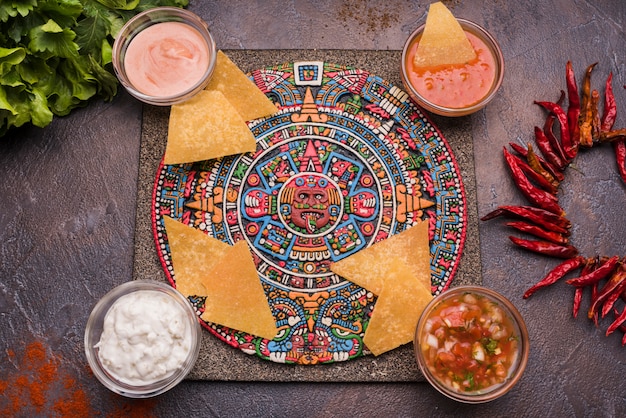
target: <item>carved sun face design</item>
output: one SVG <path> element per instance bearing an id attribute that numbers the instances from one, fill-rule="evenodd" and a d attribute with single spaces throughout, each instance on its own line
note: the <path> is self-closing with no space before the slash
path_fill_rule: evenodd
<path id="1" fill-rule="evenodd" d="M 327 225 L 330 220 L 329 205 L 329 198 L 326 190 L 319 188 L 314 188 L 302 187 L 296 189 L 293 200 L 291 221 L 297 226 L 304 229 L 310 234 L 312 234 Z"/>
<path id="2" fill-rule="evenodd" d="M 323 232 L 334 226 L 342 207 L 342 199 L 336 185 L 325 176 L 317 173 L 306 173 L 290 179 L 283 187 L 280 194 L 280 214 L 286 225 L 299 233 L 307 235 L 315 235 Z"/>

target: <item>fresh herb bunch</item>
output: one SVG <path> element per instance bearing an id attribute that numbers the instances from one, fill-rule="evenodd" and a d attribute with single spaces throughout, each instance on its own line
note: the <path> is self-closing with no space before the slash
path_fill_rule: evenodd
<path id="1" fill-rule="evenodd" d="M 144 10 L 159 6 L 187 6 L 189 0 L 1 0 L 0 5 L 0 138 L 12 127 L 18 127 L 28 123 L 41 127 L 47 126 L 55 116 L 67 115 L 74 108 L 84 105 L 91 97 L 98 96 L 109 102 L 116 94 L 118 83 L 112 68 L 112 45 L 115 37 L 123 25 L 134 15 Z"/>

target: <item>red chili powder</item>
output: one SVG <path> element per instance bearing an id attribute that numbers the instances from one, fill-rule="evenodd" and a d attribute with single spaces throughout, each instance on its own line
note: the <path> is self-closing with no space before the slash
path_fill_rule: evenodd
<path id="1" fill-rule="evenodd" d="M 12 416 L 45 415 L 55 417 L 89 417 L 99 415 L 105 415 L 111 417 L 147 417 L 154 416 L 153 411 L 156 401 L 145 402 L 135 402 L 116 396 L 115 401 L 111 403 L 114 410 L 110 412 L 98 412 L 93 409 L 85 391 L 74 378 L 67 371 L 60 369 L 62 359 L 54 355 L 48 355 L 46 347 L 42 342 L 36 341 L 27 345 L 21 357 L 17 359 L 13 350 L 7 350 L 8 359 L 12 362 L 16 362 L 15 373 L 9 373 L 2 371 L 0 383 L 0 416 Z"/>

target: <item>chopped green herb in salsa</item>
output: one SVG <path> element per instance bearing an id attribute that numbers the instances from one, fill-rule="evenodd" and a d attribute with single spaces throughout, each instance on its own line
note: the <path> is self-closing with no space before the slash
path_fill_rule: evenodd
<path id="1" fill-rule="evenodd" d="M 488 297 L 471 293 L 463 293 L 443 301 L 436 306 L 426 322 L 420 344 L 426 364 L 433 374 L 445 385 L 458 392 L 467 392 L 480 391 L 503 383 L 507 378 L 510 370 L 517 363 L 518 337 L 512 320 L 499 305 Z"/>

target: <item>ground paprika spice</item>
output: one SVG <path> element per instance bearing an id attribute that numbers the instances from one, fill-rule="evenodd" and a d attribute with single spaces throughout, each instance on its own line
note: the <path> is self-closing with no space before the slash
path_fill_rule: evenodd
<path id="1" fill-rule="evenodd" d="M 24 347 L 24 351 L 18 355 L 12 350 L 7 350 L 7 359 L 3 360 L 4 364 L 12 364 L 16 367 L 14 372 L 10 372 L 7 367 L 0 371 L 0 416 L 31 416 L 70 417 L 74 418 L 99 416 L 110 417 L 147 417 L 154 416 L 153 410 L 156 400 L 136 401 L 115 396 L 111 411 L 98 411 L 93 408 L 85 390 L 71 373 L 63 368 L 63 359 L 49 352 L 45 344 L 38 340 L 29 343 Z"/>

